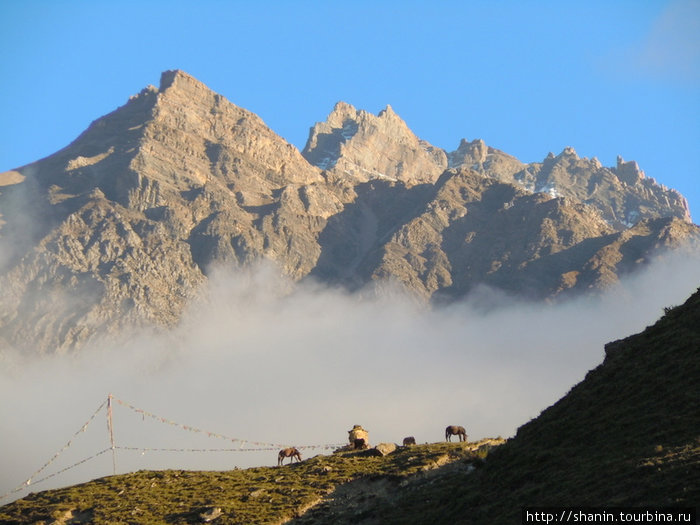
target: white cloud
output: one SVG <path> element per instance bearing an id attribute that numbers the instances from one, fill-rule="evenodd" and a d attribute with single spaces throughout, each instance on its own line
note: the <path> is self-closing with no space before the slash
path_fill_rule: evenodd
<path id="1" fill-rule="evenodd" d="M 646 35 L 637 42 L 616 50 L 612 50 L 610 55 L 603 59 L 605 69 L 617 75 L 630 75 L 634 78 L 646 79 L 697 86 L 700 82 L 700 0 L 679 0 L 670 2 L 654 22 Z"/>
<path id="2" fill-rule="evenodd" d="M 700 80 L 700 0 L 682 0 L 671 3 L 656 21 L 647 39 L 639 52 L 638 58 L 640 67 L 653 75 L 670 77 L 674 79 L 696 83 Z"/>

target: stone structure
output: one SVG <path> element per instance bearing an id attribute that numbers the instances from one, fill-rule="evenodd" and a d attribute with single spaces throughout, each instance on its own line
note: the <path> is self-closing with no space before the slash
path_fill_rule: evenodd
<path id="1" fill-rule="evenodd" d="M 348 431 L 349 435 L 349 442 L 352 448 L 358 449 L 359 448 L 369 448 L 369 433 L 359 425 L 354 425 L 352 429 Z"/>

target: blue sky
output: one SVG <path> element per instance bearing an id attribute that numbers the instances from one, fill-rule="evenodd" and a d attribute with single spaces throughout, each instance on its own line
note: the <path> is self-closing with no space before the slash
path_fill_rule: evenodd
<path id="1" fill-rule="evenodd" d="M 527 162 L 542 160 L 550 150 L 556 154 L 569 144 L 582 156 L 599 158 L 604 165 L 614 166 L 617 154 L 638 162 L 647 175 L 687 196 L 696 224 L 700 215 L 698 148 L 700 141 L 700 0 L 656 1 L 444 1 L 440 2 L 396 1 L 319 2 L 305 1 L 118 1 L 0 0 L 0 172 L 51 154 L 66 145 L 98 117 L 115 109 L 148 84 L 157 85 L 162 70 L 183 69 L 238 105 L 257 113 L 275 131 L 302 149 L 312 124 L 324 119 L 339 99 L 375 113 L 390 104 L 419 137 L 451 152 L 462 138 L 478 138 Z"/>

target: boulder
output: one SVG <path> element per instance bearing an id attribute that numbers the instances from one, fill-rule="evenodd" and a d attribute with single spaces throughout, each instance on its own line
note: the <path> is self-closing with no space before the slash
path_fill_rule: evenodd
<path id="1" fill-rule="evenodd" d="M 373 450 L 374 450 L 381 456 L 385 456 L 393 452 L 397 449 L 397 445 L 393 443 L 380 443 L 375 446 Z"/>

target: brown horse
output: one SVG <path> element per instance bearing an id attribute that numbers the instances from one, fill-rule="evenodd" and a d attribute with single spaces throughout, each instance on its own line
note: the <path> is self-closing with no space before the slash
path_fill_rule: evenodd
<path id="1" fill-rule="evenodd" d="M 278 466 L 282 466 L 284 458 L 290 457 L 290 464 L 294 462 L 294 458 L 296 458 L 298 462 L 301 462 L 301 455 L 299 451 L 293 447 L 281 449 L 278 455 Z"/>
<path id="2" fill-rule="evenodd" d="M 451 436 L 456 434 L 459 438 L 459 441 L 467 441 L 467 435 L 464 427 L 460 426 L 451 425 L 445 428 L 445 435 L 446 441 L 451 441 Z"/>
<path id="3" fill-rule="evenodd" d="M 414 437 L 412 436 L 408 436 L 403 439 L 403 446 L 417 445 Z"/>

